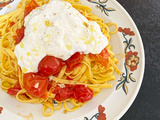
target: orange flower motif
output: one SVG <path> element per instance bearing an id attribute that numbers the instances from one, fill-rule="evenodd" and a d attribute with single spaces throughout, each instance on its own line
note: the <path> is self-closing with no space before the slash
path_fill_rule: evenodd
<path id="1" fill-rule="evenodd" d="M 106 111 L 105 110 L 105 107 L 101 107 L 103 106 L 101 105 L 100 104 L 98 108 L 99 114 L 97 118 L 97 120 L 106 120 L 106 114 L 102 112 Z"/>
<path id="2" fill-rule="evenodd" d="M 124 29 L 120 27 L 119 26 L 118 31 L 121 32 L 125 33 L 125 34 L 130 36 L 134 36 L 136 34 L 134 32 L 129 29 L 131 28 L 124 28 Z"/>
<path id="3" fill-rule="evenodd" d="M 0 115 L 2 113 L 3 107 L 0 107 Z"/>
<path id="4" fill-rule="evenodd" d="M 131 71 L 133 71 L 137 69 L 137 66 L 139 62 L 139 57 L 137 56 L 138 54 L 138 52 L 134 52 L 131 51 L 127 52 L 125 59 L 125 63 Z"/>
<path id="5" fill-rule="evenodd" d="M 11 2 L 13 1 L 11 0 L 2 0 L 0 4 L 0 8 L 5 7 L 7 5 Z"/>

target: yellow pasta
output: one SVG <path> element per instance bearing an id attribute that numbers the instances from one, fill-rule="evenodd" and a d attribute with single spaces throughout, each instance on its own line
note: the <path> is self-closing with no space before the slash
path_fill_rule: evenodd
<path id="1" fill-rule="evenodd" d="M 65 112 L 74 111 L 78 109 L 85 104 L 78 101 L 72 98 L 67 99 L 63 101 L 57 101 L 54 99 L 55 95 L 53 92 L 55 86 L 59 84 L 82 85 L 88 87 L 93 90 L 95 96 L 97 94 L 104 88 L 112 88 L 112 85 L 107 82 L 115 79 L 113 72 L 115 71 L 119 74 L 121 73 L 116 64 L 118 63 L 118 59 L 114 57 L 115 54 L 113 53 L 110 44 L 106 47 L 109 53 L 109 63 L 107 68 L 95 61 L 90 58 L 89 55 L 86 55 L 85 54 L 80 66 L 69 72 L 66 70 L 68 66 L 64 66 L 61 70 L 58 76 L 50 78 L 53 81 L 52 86 L 47 93 L 47 99 L 39 98 L 34 97 L 28 94 L 25 89 L 23 83 L 23 76 L 24 74 L 18 65 L 17 59 L 14 53 L 15 46 L 16 46 L 14 38 L 16 34 L 16 30 L 23 27 L 24 23 L 24 14 L 25 4 L 29 4 L 30 0 L 22 0 L 18 5 L 16 10 L 6 15 L 0 16 L 0 63 L 1 61 L 0 67 L 0 71 L 1 85 L 2 89 L 7 90 L 12 87 L 18 82 L 19 82 L 22 89 L 17 93 L 16 98 L 19 101 L 25 103 L 43 103 L 43 109 L 42 111 L 44 116 L 49 116 L 53 114 L 55 110 L 61 109 L 62 106 L 64 106 Z M 100 27 L 102 32 L 108 39 L 110 42 L 110 35 L 116 33 L 118 28 L 115 23 L 105 23 L 102 18 L 100 18 L 92 13 L 92 9 L 89 7 L 81 4 L 79 0 L 64 0 L 71 3 L 74 8 L 75 8 L 89 20 L 94 21 L 98 23 Z M 49 0 L 34 0 L 41 6 L 49 2 Z M 109 26 L 113 25 L 116 27 L 115 31 L 109 32 Z M 67 104 L 69 102 L 74 106 L 70 109 Z M 73 80 L 66 80 L 67 77 L 71 78 Z M 13 21 L 14 25 L 10 26 Z M 56 105 L 52 104 L 56 101 Z M 50 112 L 46 112 L 49 108 Z"/>

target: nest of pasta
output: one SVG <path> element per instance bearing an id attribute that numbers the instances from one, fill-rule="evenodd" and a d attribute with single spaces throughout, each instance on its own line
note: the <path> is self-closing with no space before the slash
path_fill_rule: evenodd
<path id="1" fill-rule="evenodd" d="M 71 58 L 78 59 L 73 65 L 73 62 L 66 62 L 62 65 L 60 70 L 56 74 L 47 76 L 47 83 L 45 76 L 38 73 L 30 73 L 26 75 L 22 70 L 18 64 L 18 62 L 14 52 L 16 46 L 24 36 L 24 19 L 32 10 L 49 2 L 49 0 L 22 0 L 18 5 L 16 10 L 8 14 L 0 16 L 0 43 L 1 41 L 0 50 L 0 60 L 1 62 L 0 67 L 1 87 L 8 93 L 16 97 L 17 100 L 24 103 L 43 103 L 43 113 L 46 117 L 52 115 L 53 111 L 56 110 L 61 109 L 62 105 L 63 105 L 65 109 L 65 113 L 69 111 L 74 111 L 78 109 L 91 99 L 97 94 L 104 88 L 112 88 L 112 84 L 109 84 L 108 81 L 115 80 L 115 76 L 113 73 L 115 70 L 120 75 L 120 71 L 117 66 L 118 59 L 113 56 L 115 55 L 112 51 L 111 45 L 107 45 L 100 54 L 89 54 L 77 53 L 79 58 L 76 55 Z M 115 34 L 118 28 L 115 23 L 105 23 L 103 19 L 95 15 L 94 16 L 90 7 L 83 5 L 77 0 L 64 0 L 70 3 L 76 9 L 89 20 L 97 22 L 101 29 L 101 32 L 105 35 L 109 43 L 111 34 Z M 41 90 L 34 94 L 31 89 L 25 86 L 29 86 L 34 83 L 34 87 Z M 31 76 L 35 81 L 35 75 L 37 81 L 42 83 L 41 89 L 37 83 L 33 82 L 29 83 L 26 79 L 32 79 Z M 115 31 L 111 32 L 109 30 L 109 25 L 115 25 L 116 27 Z M 67 102 L 74 104 L 72 108 L 68 107 Z M 50 113 L 45 111 L 50 108 Z M 37 80 L 41 79 L 44 81 L 39 81 Z"/>

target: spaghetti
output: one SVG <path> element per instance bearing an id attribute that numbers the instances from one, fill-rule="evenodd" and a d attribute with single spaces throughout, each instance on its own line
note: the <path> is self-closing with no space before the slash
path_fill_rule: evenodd
<path id="1" fill-rule="evenodd" d="M 94 95 L 98 94 L 103 88 L 112 88 L 112 85 L 107 82 L 115 79 L 113 72 L 115 71 L 119 74 L 121 73 L 116 64 L 118 63 L 118 59 L 113 56 L 115 55 L 112 51 L 111 45 L 106 46 L 109 54 L 108 64 L 106 68 L 103 64 L 94 60 L 91 55 L 84 55 L 83 59 L 81 62 L 81 66 L 77 67 L 70 71 L 67 71 L 67 67 L 68 66 L 64 65 L 57 76 L 50 76 L 49 78 L 52 82 L 50 87 L 47 92 L 47 96 L 45 99 L 41 97 L 35 97 L 29 94 L 24 87 L 24 74 L 21 69 L 19 65 L 16 57 L 14 51 L 16 44 L 15 37 L 17 34 L 17 29 L 23 28 L 24 22 L 24 12 L 26 4 L 30 4 L 30 0 L 21 0 L 16 10 L 6 15 L 0 16 L 0 62 L 1 60 L 0 68 L 1 86 L 6 92 L 9 89 L 15 87 L 19 82 L 18 92 L 16 95 L 16 99 L 21 102 L 26 103 L 43 103 L 43 116 L 49 116 L 53 114 L 54 110 L 59 110 L 64 105 L 65 111 L 63 112 L 74 111 L 78 109 L 87 102 L 80 102 L 72 97 L 66 99 L 61 101 L 55 99 L 56 94 L 53 91 L 58 84 L 62 89 L 66 85 L 83 85 L 89 88 L 93 91 Z M 73 7 L 75 8 L 83 15 L 89 20 L 94 21 L 98 23 L 100 27 L 102 32 L 108 39 L 110 42 L 110 35 L 116 33 L 118 28 L 115 23 L 105 23 L 102 18 L 100 18 L 92 13 L 92 10 L 89 6 L 81 5 L 79 0 L 64 0 L 72 4 Z M 35 0 L 38 4 L 40 6 L 47 4 L 50 0 Z M 108 26 L 112 25 L 116 25 L 116 30 L 112 32 L 109 32 L 109 27 Z M 69 108 L 67 104 L 68 102 L 72 103 L 74 107 Z M 50 109 L 50 113 L 46 112 L 47 109 Z"/>

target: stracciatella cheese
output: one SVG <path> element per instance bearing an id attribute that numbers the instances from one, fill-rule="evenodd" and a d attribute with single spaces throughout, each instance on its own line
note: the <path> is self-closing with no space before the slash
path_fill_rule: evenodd
<path id="1" fill-rule="evenodd" d="M 67 2 L 59 0 L 51 0 L 49 3 L 35 9 L 25 18 L 25 24 L 24 22 L 25 29 L 25 33 L 24 37 L 20 43 L 15 47 L 15 54 L 18 60 L 18 63 L 24 73 L 33 72 L 37 72 L 38 70 L 38 65 L 42 58 L 46 56 L 46 55 L 50 55 L 54 56 L 63 60 L 66 60 L 74 54 L 75 52 L 82 51 L 86 54 L 90 53 L 94 54 L 98 54 L 99 53 L 107 46 L 108 42 L 107 38 L 105 37 L 101 31 L 99 26 L 96 22 L 92 21 L 88 21 L 83 15 L 74 8 L 73 8 L 71 4 Z"/>

